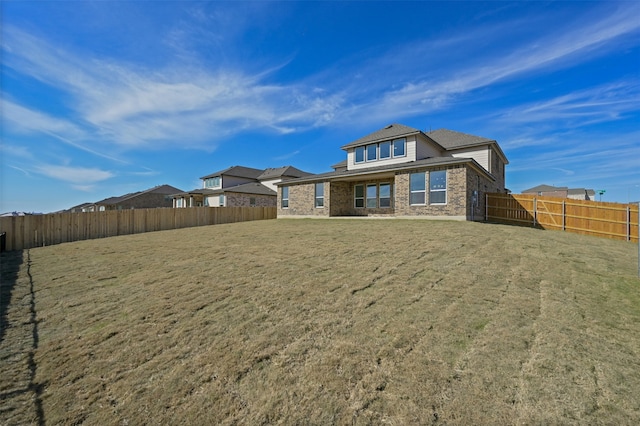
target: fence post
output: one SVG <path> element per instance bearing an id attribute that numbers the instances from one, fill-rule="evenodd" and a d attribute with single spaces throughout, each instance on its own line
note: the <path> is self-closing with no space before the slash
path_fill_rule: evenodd
<path id="1" fill-rule="evenodd" d="M 626 208 L 627 218 L 627 241 L 630 241 L 631 233 L 631 224 L 630 207 L 628 204 Z"/>
<path id="2" fill-rule="evenodd" d="M 485 222 L 489 221 L 488 220 L 488 216 L 489 206 L 488 207 L 489 199 L 489 194 L 487 193 L 485 193 Z"/>
<path id="3" fill-rule="evenodd" d="M 565 231 L 566 229 L 566 202 L 563 198 L 562 207 L 562 230 Z"/>
<path id="4" fill-rule="evenodd" d="M 533 227 L 536 227 L 537 221 L 537 200 L 535 197 L 533 200 L 533 208 L 534 212 L 533 217 Z"/>

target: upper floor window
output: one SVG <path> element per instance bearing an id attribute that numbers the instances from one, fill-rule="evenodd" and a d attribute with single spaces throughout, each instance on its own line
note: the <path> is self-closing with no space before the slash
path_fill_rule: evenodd
<path id="1" fill-rule="evenodd" d="M 217 188 L 221 186 L 221 177 L 219 176 L 218 176 L 210 178 L 206 178 L 204 183 L 206 188 Z"/>
<path id="2" fill-rule="evenodd" d="M 367 145 L 366 148 L 366 159 L 368 162 L 377 160 L 377 147 L 376 143 L 371 145 Z"/>
<path id="3" fill-rule="evenodd" d="M 357 164 L 367 162 L 371 162 L 406 156 L 406 138 L 402 138 L 391 141 L 385 141 L 369 145 L 356 147 L 354 150 L 354 163 Z"/>
<path id="4" fill-rule="evenodd" d="M 403 139 L 397 139 L 393 141 L 393 156 L 396 157 L 402 157 L 406 155 L 406 139 L 402 138 Z"/>
<path id="5" fill-rule="evenodd" d="M 281 188 L 281 207 L 284 209 L 289 207 L 289 187 L 285 186 Z"/>
<path id="6" fill-rule="evenodd" d="M 379 145 L 379 157 L 381 160 L 384 159 L 391 158 L 391 144 L 390 140 L 385 142 L 381 142 Z"/>
<path id="7" fill-rule="evenodd" d="M 316 183 L 315 186 L 315 207 L 319 208 L 324 207 L 324 183 Z"/>
<path id="8" fill-rule="evenodd" d="M 447 180 L 446 169 L 441 171 L 431 171 L 429 174 L 429 181 L 430 193 L 429 197 L 430 201 L 430 204 L 446 204 L 447 200 Z"/>

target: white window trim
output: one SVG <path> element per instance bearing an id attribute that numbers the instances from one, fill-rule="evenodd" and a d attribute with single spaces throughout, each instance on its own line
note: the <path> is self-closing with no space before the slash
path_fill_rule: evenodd
<path id="1" fill-rule="evenodd" d="M 436 170 L 434 171 L 430 171 L 429 174 L 429 204 L 432 205 L 447 205 L 448 203 L 448 175 L 447 170 Z M 433 173 L 434 172 L 444 172 L 445 174 L 445 188 L 443 189 L 438 189 L 432 190 L 430 186 L 431 186 L 431 173 Z M 432 203 L 431 200 L 431 193 L 433 193 L 434 192 L 444 192 L 445 194 L 445 200 L 442 204 L 441 202 L 437 203 Z"/>
<path id="2" fill-rule="evenodd" d="M 391 152 L 392 158 L 402 158 L 407 156 L 407 142 L 406 138 L 400 138 L 392 141 Z M 403 141 L 404 148 L 403 150 L 403 154 L 401 155 L 395 155 L 395 142 L 397 141 Z"/>
<path id="3" fill-rule="evenodd" d="M 375 162 L 379 161 L 379 157 L 378 155 L 379 153 L 378 144 L 369 144 L 365 146 L 365 161 L 368 162 Z M 369 148 L 370 146 L 374 146 L 375 148 L 375 158 L 370 160 L 369 157 Z"/>
<path id="4" fill-rule="evenodd" d="M 356 147 L 354 150 L 354 164 L 361 164 L 366 162 L 366 147 L 364 146 L 359 146 L 361 147 Z M 357 160 L 357 152 L 355 152 L 359 149 L 362 149 L 363 153 L 363 159 L 360 161 Z"/>
<path id="5" fill-rule="evenodd" d="M 320 183 L 318 183 L 314 184 L 314 204 L 315 208 L 324 208 L 324 182 Z M 317 195 L 317 191 L 318 185 L 322 185 L 322 195 L 320 196 Z M 322 199 L 322 205 L 318 205 L 318 200 Z"/>

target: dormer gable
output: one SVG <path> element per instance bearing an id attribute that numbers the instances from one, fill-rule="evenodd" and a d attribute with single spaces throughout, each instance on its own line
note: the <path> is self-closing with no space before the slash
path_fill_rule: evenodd
<path id="1" fill-rule="evenodd" d="M 432 140 L 426 137 L 424 133 L 418 129 L 395 123 L 387 126 L 377 131 L 356 140 L 341 147 L 343 150 L 347 151 L 347 170 L 363 169 L 377 166 L 404 163 L 432 157 L 441 156 L 443 148 Z"/>

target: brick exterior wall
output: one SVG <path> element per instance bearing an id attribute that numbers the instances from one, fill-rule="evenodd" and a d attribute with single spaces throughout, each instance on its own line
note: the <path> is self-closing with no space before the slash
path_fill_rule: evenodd
<path id="1" fill-rule="evenodd" d="M 413 171 L 400 173 L 396 175 L 396 216 L 466 216 L 467 210 L 467 172 L 467 167 L 418 169 Z M 447 203 L 444 205 L 429 205 L 429 171 L 436 171 L 438 170 L 447 170 Z M 412 206 L 409 204 L 410 190 L 409 185 L 410 173 L 426 172 L 427 204 L 423 206 Z"/>
<path id="2" fill-rule="evenodd" d="M 395 191 L 394 178 L 386 178 L 382 179 L 375 179 L 358 181 L 344 182 L 331 182 L 331 198 L 333 201 L 330 211 L 332 216 L 387 216 L 394 215 L 395 211 L 394 206 L 394 195 Z M 365 206 L 366 204 L 366 184 L 379 184 L 382 183 L 391 183 L 391 207 L 385 208 L 366 208 L 355 208 L 355 191 L 354 186 L 363 184 L 365 193 Z"/>
<path id="3" fill-rule="evenodd" d="M 314 183 L 294 185 L 289 185 L 289 208 L 281 209 L 281 186 L 278 190 L 278 202 L 277 211 L 278 217 L 293 216 L 316 216 L 320 217 L 337 216 L 383 216 L 406 217 L 410 216 L 449 217 L 483 220 L 485 212 L 486 192 L 504 192 L 504 184 L 501 173 L 495 182 L 488 178 L 484 174 L 465 164 L 451 167 L 419 168 L 414 170 L 398 172 L 394 178 L 377 179 L 343 182 L 325 182 L 325 208 L 314 208 Z M 354 185 L 364 184 L 366 196 L 366 184 L 392 183 L 391 208 L 354 208 Z M 447 170 L 447 203 L 442 205 L 429 203 L 429 171 Z M 426 172 L 426 205 L 416 206 L 409 205 L 410 194 L 409 187 L 410 173 Z M 475 204 L 473 201 L 474 191 L 477 191 Z M 497 156 L 494 161 L 500 161 Z"/>
<path id="4" fill-rule="evenodd" d="M 256 203 L 252 206 L 261 207 L 275 207 L 277 201 L 276 196 L 264 195 L 256 195 L 241 193 L 237 193 L 227 192 L 225 194 L 226 202 L 226 206 L 231 207 L 251 207 L 251 199 L 254 198 Z"/>
<path id="5" fill-rule="evenodd" d="M 287 216 L 308 216 L 329 217 L 330 214 L 329 209 L 331 199 L 330 188 L 330 182 L 324 182 L 324 208 L 315 208 L 315 183 L 302 184 L 296 185 L 289 185 L 289 207 L 283 210 L 281 200 L 282 198 L 282 187 L 278 187 L 278 198 L 277 213 L 278 217 Z"/>

